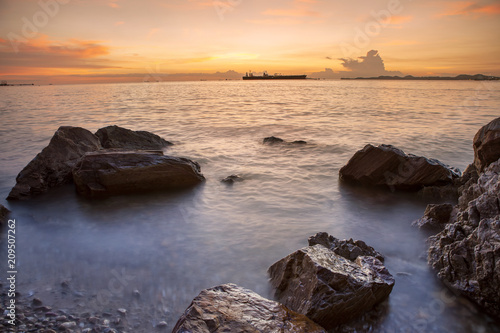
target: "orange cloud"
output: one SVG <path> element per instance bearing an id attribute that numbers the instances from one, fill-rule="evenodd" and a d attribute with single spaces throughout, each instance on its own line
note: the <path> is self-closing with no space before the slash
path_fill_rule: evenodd
<path id="1" fill-rule="evenodd" d="M 114 8 L 120 8 L 120 6 L 115 2 L 118 2 L 118 0 L 111 0 L 108 4 L 109 7 Z"/>
<path id="2" fill-rule="evenodd" d="M 483 4 L 479 1 L 461 1 L 448 4 L 448 8 L 442 13 L 437 16 L 455 16 L 486 15 L 496 15 L 500 14 L 500 4 Z"/>
<path id="3" fill-rule="evenodd" d="M 122 25 L 126 22 L 122 21 L 118 21 L 117 23 L 116 21 L 114 25 L 117 26 Z"/>
<path id="4" fill-rule="evenodd" d="M 89 41 L 74 39 L 64 42 L 50 41 L 47 35 L 42 35 L 38 38 L 29 40 L 15 41 L 0 39 L 0 57 L 2 60 L 0 67 L 0 73 L 8 73 L 17 72 L 22 68 L 32 68 L 37 68 L 38 72 L 44 69 L 49 68 L 53 70 L 67 68 L 79 69 L 88 68 L 111 68 L 115 66 L 106 65 L 104 60 L 97 58 L 110 53 L 109 47 L 103 45 L 96 41 Z M 13 44 L 14 42 L 17 52 L 14 52 Z"/>
<path id="5" fill-rule="evenodd" d="M 414 18 L 411 16 L 393 16 L 395 15 L 391 16 L 385 20 L 384 19 L 383 23 L 393 25 L 398 25 L 409 22 Z"/>
<path id="6" fill-rule="evenodd" d="M 313 11 L 305 9 L 269 9 L 265 11 L 264 10 L 263 15 L 272 16 L 298 17 L 320 17 L 321 15 L 320 13 Z"/>

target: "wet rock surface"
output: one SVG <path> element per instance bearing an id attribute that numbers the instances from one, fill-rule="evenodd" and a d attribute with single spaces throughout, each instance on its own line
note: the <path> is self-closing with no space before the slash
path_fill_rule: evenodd
<path id="1" fill-rule="evenodd" d="M 483 171 L 487 166 L 500 158 L 500 117 L 499 117 L 482 127 L 476 134 L 473 141 L 474 155 L 474 164 L 479 172 Z"/>
<path id="2" fill-rule="evenodd" d="M 204 178 L 197 163 L 188 159 L 166 156 L 161 152 L 129 151 L 103 151 L 86 154 L 78 163 L 73 170 L 73 177 L 78 193 L 87 197 L 98 197 L 158 190 L 176 189 L 190 187 L 202 182 Z"/>
<path id="3" fill-rule="evenodd" d="M 500 316 L 500 179 L 500 159 L 488 166 L 475 182 L 468 182 L 468 187 L 463 189 L 463 193 L 456 208 L 451 215 L 449 222 L 441 232 L 429 238 L 428 263 L 438 271 L 438 275 L 448 286 L 473 300 L 498 320 Z"/>
<path id="4" fill-rule="evenodd" d="M 384 258 L 383 255 L 376 251 L 373 247 L 369 246 L 364 242 L 360 240 L 353 241 L 352 239 L 346 240 L 341 240 L 334 237 L 325 232 L 320 232 L 315 235 L 308 238 L 308 245 L 311 246 L 318 245 L 316 244 L 322 245 L 331 250 L 337 254 L 349 260 L 354 261 L 359 256 L 371 256 L 376 258 L 382 262 L 384 262 Z"/>
<path id="5" fill-rule="evenodd" d="M 7 223 L 10 212 L 7 208 L 0 204 L 0 226 L 1 226 Z"/>
<path id="6" fill-rule="evenodd" d="M 99 129 L 95 134 L 99 139 L 103 148 L 110 149 L 139 150 L 160 150 L 173 144 L 171 142 L 167 141 L 155 134 L 145 131 L 135 131 L 117 126 L 109 126 Z"/>
<path id="7" fill-rule="evenodd" d="M 276 333 L 280 332 L 299 333 L 308 332 L 312 333 L 319 332 L 327 333 L 324 329 L 313 322 L 305 316 L 290 310 L 277 302 L 266 299 L 251 291 L 233 284 L 226 284 L 204 290 L 195 298 L 178 321 L 171 333 L 206 333 L 229 332 L 252 333 L 263 332 Z"/>
<path id="8" fill-rule="evenodd" d="M 359 256 L 353 261 L 347 259 L 324 246 L 319 244 L 301 249 L 273 264 L 268 270 L 272 285 L 275 289 L 277 299 L 291 309 L 305 315 L 319 324 L 328 329 L 332 328 L 347 322 L 363 314 L 388 297 L 394 285 L 394 278 L 377 258 L 370 256 Z"/>
<path id="9" fill-rule="evenodd" d="M 72 182 L 71 171 L 78 161 L 85 153 L 95 151 L 102 148 L 98 138 L 89 131 L 83 128 L 77 127 L 61 126 L 55 133 L 50 142 L 18 175 L 16 179 L 16 184 L 9 194 L 7 199 L 12 200 L 19 200 L 28 199 L 34 196 L 45 192 L 53 187 Z"/>
<path id="10" fill-rule="evenodd" d="M 383 145 L 375 146 L 368 144 L 361 150 L 355 153 L 346 165 L 339 170 L 340 179 L 347 182 L 369 186 L 386 187 L 397 190 L 416 191 L 428 186 L 442 186 L 452 184 L 454 180 L 460 177 L 459 171 L 451 168 L 436 160 L 404 153 L 402 150 L 390 145 Z"/>
<path id="11" fill-rule="evenodd" d="M 423 217 L 413 222 L 412 225 L 422 229 L 437 230 L 442 230 L 448 222 L 450 218 L 453 209 L 453 205 L 448 203 L 442 204 L 429 204 L 426 209 Z"/>

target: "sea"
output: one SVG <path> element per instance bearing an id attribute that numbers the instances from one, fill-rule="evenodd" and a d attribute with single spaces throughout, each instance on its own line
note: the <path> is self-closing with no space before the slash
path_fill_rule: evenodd
<path id="1" fill-rule="evenodd" d="M 450 292 L 426 262 L 427 238 L 432 234 L 411 226 L 412 222 L 422 216 L 427 204 L 433 202 L 414 193 L 383 191 L 351 186 L 339 182 L 339 170 L 355 152 L 368 144 L 391 144 L 409 153 L 434 158 L 463 171 L 473 160 L 472 138 L 481 127 L 500 115 L 500 82 L 473 81 L 287 80 L 281 81 L 206 81 L 0 87 L 0 203 L 12 210 L 16 223 L 16 289 L 25 299 L 38 298 L 53 309 L 74 313 L 115 313 L 119 307 L 127 310 L 126 319 L 136 332 L 150 332 L 163 320 L 170 331 L 193 298 L 203 289 L 226 283 L 234 283 L 273 299 L 267 270 L 274 262 L 307 245 L 308 237 L 324 231 L 337 238 L 363 240 L 385 256 L 385 265 L 395 278 L 395 286 L 383 310 L 357 332 L 500 332 L 500 326 L 465 299 Z M 78 196 L 72 185 L 62 186 L 29 201 L 14 202 L 5 200 L 18 174 L 47 144 L 59 126 L 80 126 L 93 132 L 110 125 L 152 132 L 175 144 L 165 149 L 165 154 L 190 158 L 199 163 L 207 181 L 196 187 L 183 191 L 120 196 L 90 201 Z M 7 237 L 4 229 L 0 237 L 0 276 L 3 287 L 7 287 Z M 307 144 L 263 145 L 263 138 L 277 136 L 287 141 L 304 140 Z M 229 185 L 220 180 L 234 173 L 243 180 Z"/>

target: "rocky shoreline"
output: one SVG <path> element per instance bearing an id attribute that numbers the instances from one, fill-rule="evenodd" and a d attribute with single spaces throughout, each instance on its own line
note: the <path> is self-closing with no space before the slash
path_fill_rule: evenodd
<path id="1" fill-rule="evenodd" d="M 423 218 L 415 222 L 416 226 L 439 232 L 429 238 L 428 262 L 438 273 L 438 277 L 452 290 L 471 299 L 496 320 L 500 319 L 500 117 L 479 130 L 474 139 L 475 160 L 463 173 L 436 160 L 410 154 L 390 145 L 366 146 L 355 154 L 339 172 L 340 181 L 362 186 L 381 187 L 389 190 L 439 194 L 443 197 L 451 193 L 459 198 L 457 204 L 432 204 L 427 207 Z M 177 322 L 172 333 L 199 332 L 299 332 L 356 331 L 359 325 L 376 321 L 397 281 L 384 265 L 384 256 L 361 240 L 340 240 L 324 232 L 309 237 L 309 246 L 297 250 L 269 267 L 270 285 L 274 288 L 276 301 L 266 299 L 250 290 L 228 283 L 201 291 Z M 204 181 L 199 164 L 192 160 L 163 155 L 163 150 L 173 144 L 152 133 L 110 126 L 93 133 L 79 127 L 60 127 L 48 145 L 17 176 L 15 186 L 9 195 L 8 200 L 26 200 L 63 184 L 74 183 L 78 193 L 88 199 L 121 194 L 192 187 Z M 169 324 L 164 320 L 145 324 L 146 309 L 134 311 L 117 306 L 113 311 L 96 313 L 63 309 L 53 309 L 42 300 L 17 293 L 16 298 L 16 327 L 9 326 L 5 318 L 0 324 L 0 329 L 12 332 L 131 332 L 146 325 L 157 331 L 165 331 Z M 275 136 L 263 139 L 264 145 L 289 144 L 308 144 L 304 141 L 287 142 Z M 228 184 L 243 180 L 238 175 L 231 175 L 221 181 Z M 2 308 L 5 313 L 8 299 L 6 291 L 1 294 Z M 6 220 L 9 213 L 2 205 L 0 211 L 1 222 Z M 134 298 L 141 294 L 134 291 Z"/>

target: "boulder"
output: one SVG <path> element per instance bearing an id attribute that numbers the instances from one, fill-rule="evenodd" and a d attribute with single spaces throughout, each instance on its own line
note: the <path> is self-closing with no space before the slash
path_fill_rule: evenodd
<path id="1" fill-rule="evenodd" d="M 366 243 L 360 240 L 353 241 L 352 239 L 346 240 L 340 240 L 325 232 L 320 232 L 315 235 L 308 238 L 308 242 L 309 246 L 313 246 L 318 244 L 322 245 L 331 250 L 337 254 L 347 259 L 352 261 L 356 260 L 358 256 L 371 256 L 376 258 L 382 262 L 384 262 L 384 257 L 372 247 L 367 245 Z"/>
<path id="2" fill-rule="evenodd" d="M 278 261 L 269 268 L 269 272 L 272 286 L 276 289 L 276 296 L 278 300 L 291 309 L 305 315 L 309 318 L 328 329 L 347 322 L 369 310 L 388 297 L 394 285 L 394 278 L 383 265 L 381 261 L 371 256 L 358 256 L 353 262 L 337 254 L 325 246 L 319 244 L 301 249 Z"/>
<path id="3" fill-rule="evenodd" d="M 324 329 L 303 315 L 297 313 L 274 301 L 268 300 L 253 292 L 233 284 L 226 284 L 204 290 L 195 298 L 175 325 L 172 333 L 220 333 L 224 332 L 255 333 L 261 332 L 272 333 L 286 332 L 291 333 L 327 333 Z"/>
<path id="4" fill-rule="evenodd" d="M 47 146 L 20 172 L 16 179 L 16 184 L 8 195 L 8 200 L 16 200 L 27 199 L 31 197 L 45 192 L 49 189 L 56 186 L 71 182 L 72 178 L 71 172 L 76 163 L 85 153 L 95 151 L 102 148 L 98 138 L 89 131 L 83 128 L 77 127 L 62 126 L 57 130 Z"/>
<path id="5" fill-rule="evenodd" d="M 448 203 L 442 204 L 430 204 L 427 206 L 423 217 L 413 222 L 412 225 L 422 229 L 430 229 L 441 230 L 444 228 L 445 224 L 449 222 L 451 214 L 454 206 Z"/>
<path id="6" fill-rule="evenodd" d="M 190 187 L 202 182 L 204 178 L 200 171 L 200 166 L 195 162 L 188 159 L 168 156 L 164 156 L 162 152 L 132 151 L 102 151 L 85 154 L 73 169 L 73 177 L 78 193 L 88 197 L 108 196 L 148 191 L 174 189 Z"/>
<path id="7" fill-rule="evenodd" d="M 463 190 L 463 195 L 459 198 L 459 203 L 451 214 L 450 221 L 440 233 L 429 238 L 428 262 L 438 273 L 439 278 L 443 280 L 448 286 L 476 302 L 495 318 L 500 320 L 500 178 L 500 159 L 485 168 L 476 181 Z"/>
<path id="8" fill-rule="evenodd" d="M 358 184 L 372 186 L 387 187 L 398 190 L 417 191 L 426 186 L 441 186 L 449 184 L 453 184 L 454 180 L 460 177 L 460 172 L 445 165 L 437 160 L 404 153 L 402 150 L 390 145 L 383 145 L 375 146 L 368 144 L 361 150 L 355 153 L 346 165 L 340 169 L 339 174 L 341 180 Z"/>
<path id="9" fill-rule="evenodd" d="M 146 131 L 134 131 L 114 125 L 115 126 L 109 126 L 99 129 L 96 133 L 96 135 L 99 139 L 103 148 L 110 149 L 141 150 L 160 150 L 172 144 L 172 143 L 165 140 L 159 136 Z"/>
<path id="10" fill-rule="evenodd" d="M 500 117 L 499 117 L 482 127 L 476 134 L 473 140 L 474 156 L 474 164 L 480 174 L 490 163 L 497 161 L 500 157 Z"/>
<path id="11" fill-rule="evenodd" d="M 0 204 L 0 226 L 1 226 L 5 225 L 8 220 L 8 219 L 10 212 L 7 208 Z"/>

